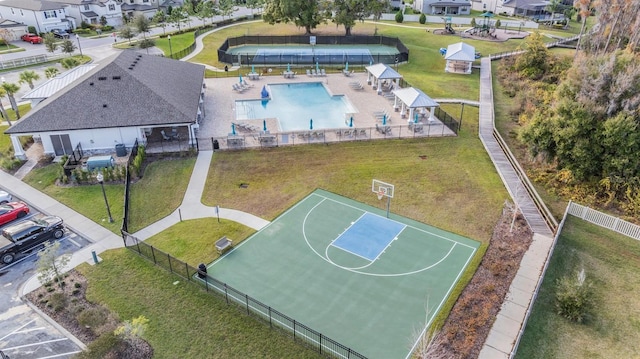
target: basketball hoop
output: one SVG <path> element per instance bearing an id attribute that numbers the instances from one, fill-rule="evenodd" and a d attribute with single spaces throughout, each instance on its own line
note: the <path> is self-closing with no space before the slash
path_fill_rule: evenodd
<path id="1" fill-rule="evenodd" d="M 382 188 L 378 190 L 377 194 L 378 200 L 381 200 L 384 196 L 386 193 L 386 191 Z"/>

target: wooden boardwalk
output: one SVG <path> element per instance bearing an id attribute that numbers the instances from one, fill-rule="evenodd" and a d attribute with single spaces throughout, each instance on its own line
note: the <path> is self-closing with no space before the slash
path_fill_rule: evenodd
<path id="1" fill-rule="evenodd" d="M 480 92 L 479 125 L 479 136 L 486 150 L 494 164 L 501 178 L 512 198 L 516 202 L 533 232 L 547 236 L 553 237 L 553 230 L 548 226 L 544 216 L 538 209 L 534 201 L 531 196 L 527 191 L 524 184 L 514 166 L 505 153 L 505 151 L 496 138 L 494 134 L 494 112 L 491 67 L 491 60 L 485 57 L 481 59 Z"/>

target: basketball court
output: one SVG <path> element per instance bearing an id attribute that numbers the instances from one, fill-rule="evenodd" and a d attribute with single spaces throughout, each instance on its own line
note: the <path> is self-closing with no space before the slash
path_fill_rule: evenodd
<path id="1" fill-rule="evenodd" d="M 480 243 L 388 212 L 394 193 L 393 185 L 373 181 L 372 192 L 381 198 L 379 209 L 323 190 L 316 190 L 261 230 L 209 266 L 208 274 L 317 331 L 370 358 L 409 358 L 417 339 L 431 323 L 479 247 Z"/>

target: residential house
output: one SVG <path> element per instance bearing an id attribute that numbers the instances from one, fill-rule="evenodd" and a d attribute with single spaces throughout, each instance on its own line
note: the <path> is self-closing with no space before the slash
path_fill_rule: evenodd
<path id="1" fill-rule="evenodd" d="M 471 6 L 471 2 L 467 0 L 415 0 L 413 4 L 413 9 L 428 15 L 466 15 L 470 14 Z"/>
<path id="2" fill-rule="evenodd" d="M 90 24 L 100 24 L 100 20 L 103 16 L 106 20 L 108 25 L 115 27 L 119 26 L 123 24 L 122 11 L 120 2 L 113 0 L 50 0 L 64 5 L 67 16 L 73 18 L 78 26 L 83 22 Z"/>
<path id="3" fill-rule="evenodd" d="M 159 2 L 163 0 L 120 0 L 121 4 L 122 12 L 129 18 L 135 17 L 139 15 L 143 15 L 151 19 L 158 10 L 159 8 Z"/>
<path id="4" fill-rule="evenodd" d="M 7 33 L 6 34 L 11 36 L 8 36 L 7 40 L 12 41 L 19 40 L 22 35 L 28 33 L 28 29 L 27 25 L 17 22 L 12 20 L 0 19 L 0 30 Z"/>
<path id="5" fill-rule="evenodd" d="M 60 156 L 71 153 L 79 144 L 85 153 L 113 153 L 116 145 L 132 147 L 136 140 L 145 145 L 152 139 L 170 143 L 172 138 L 178 139 L 183 143 L 195 143 L 195 131 L 204 112 L 204 66 L 126 50 L 105 60 L 100 64 L 40 103 L 22 118 L 4 132 L 10 136 L 17 158 L 25 158 L 19 137 L 24 136 L 33 136 L 41 140 L 45 154 Z M 176 130 L 174 137 L 168 137 L 172 129 Z"/>
<path id="6" fill-rule="evenodd" d="M 0 17 L 30 26 L 34 26 L 38 33 L 48 32 L 54 29 L 68 30 L 76 28 L 76 24 L 73 18 L 68 18 L 64 9 L 65 5 L 57 2 L 45 0 L 4 0 L 0 2 Z"/>
<path id="7" fill-rule="evenodd" d="M 547 7 L 551 2 L 548 0 L 471 0 L 473 10 L 494 12 L 493 13 L 511 16 L 519 16 L 537 19 L 545 19 L 551 16 L 550 12 L 547 11 Z M 561 3 L 568 8 L 573 6 L 573 0 L 562 0 Z"/>

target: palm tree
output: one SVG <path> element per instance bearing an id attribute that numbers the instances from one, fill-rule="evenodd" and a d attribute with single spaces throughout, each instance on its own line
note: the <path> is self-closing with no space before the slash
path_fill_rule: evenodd
<path id="1" fill-rule="evenodd" d="M 19 76 L 20 80 L 19 81 L 20 84 L 27 83 L 31 90 L 34 88 L 34 81 L 36 81 L 40 79 L 40 75 L 39 75 L 34 71 L 27 70 L 20 73 Z"/>
<path id="2" fill-rule="evenodd" d="M 1 86 L 6 93 L 6 97 L 7 96 L 16 115 L 16 119 L 20 119 L 20 116 L 18 106 L 15 98 L 15 94 L 20 90 L 20 86 L 17 85 L 13 83 L 11 83 L 4 82 Z"/>
<path id="3" fill-rule="evenodd" d="M 48 78 L 46 79 L 50 79 L 56 76 L 59 74 L 59 70 L 57 68 L 53 67 L 49 67 L 44 70 L 45 76 Z"/>
<path id="4" fill-rule="evenodd" d="M 0 104 L 0 113 L 4 119 L 8 122 L 9 126 L 11 126 L 12 125 L 9 117 L 4 106 Z M 6 90 L 5 92 L 4 88 L 0 87 L 0 98 L 4 97 L 6 94 Z"/>

